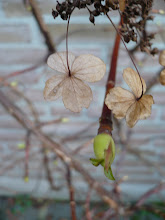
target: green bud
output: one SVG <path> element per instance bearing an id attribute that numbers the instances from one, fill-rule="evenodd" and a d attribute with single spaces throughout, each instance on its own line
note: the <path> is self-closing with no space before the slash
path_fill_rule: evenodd
<path id="1" fill-rule="evenodd" d="M 104 168 L 104 172 L 105 176 L 112 180 L 114 180 L 114 177 L 111 169 L 111 165 L 115 157 L 115 145 L 111 135 L 103 133 L 98 135 L 94 138 L 94 143 L 93 148 L 94 146 L 94 151 L 96 158 L 97 159 L 93 158 L 90 159 L 91 163 L 95 166 L 98 166 L 100 163 Z"/>
<path id="2" fill-rule="evenodd" d="M 111 163 L 112 163 L 115 157 L 115 145 L 111 135 L 103 133 L 98 135 L 94 138 L 94 152 L 97 159 L 105 159 L 105 151 L 109 149 L 107 148 L 110 147 L 111 151 Z"/>

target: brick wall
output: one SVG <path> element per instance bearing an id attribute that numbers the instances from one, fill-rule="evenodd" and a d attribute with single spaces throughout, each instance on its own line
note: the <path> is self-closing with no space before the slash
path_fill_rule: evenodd
<path id="1" fill-rule="evenodd" d="M 71 151 L 84 144 L 85 146 L 79 154 L 75 156 L 88 170 L 98 180 L 108 188 L 112 185 L 104 176 L 101 167 L 95 168 L 89 162 L 89 157 L 93 156 L 91 140 L 97 133 L 99 118 L 101 113 L 104 96 L 106 79 L 107 74 L 102 81 L 91 85 L 93 91 L 94 99 L 88 110 L 84 110 L 78 114 L 74 114 L 65 109 L 61 100 L 54 102 L 45 102 L 43 98 L 43 91 L 45 80 L 53 73 L 49 70 L 46 65 L 42 65 L 35 70 L 11 79 L 7 82 L 18 84 L 15 86 L 19 90 L 32 101 L 42 122 L 57 119 L 62 117 L 70 119 L 67 123 L 57 123 L 43 127 L 43 131 L 59 143 L 62 142 L 64 147 Z M 117 180 L 124 177 L 127 177 L 121 185 L 121 190 L 125 199 L 134 199 L 158 183 L 164 178 L 165 170 L 164 166 L 165 146 L 164 141 L 165 125 L 164 121 L 165 117 L 165 87 L 158 85 L 152 89 L 152 94 L 155 102 L 151 117 L 147 120 L 138 122 L 134 129 L 132 129 L 128 145 L 129 149 L 125 150 L 120 145 L 116 127 L 114 124 L 114 129 L 113 136 L 116 141 L 117 155 L 113 167 L 114 173 Z M 36 196 L 46 196 L 57 198 L 67 199 L 67 188 L 65 187 L 56 192 L 52 192 L 46 179 L 43 164 L 43 156 L 40 149 L 40 143 L 32 136 L 31 143 L 29 165 L 29 182 L 25 183 L 23 179 L 24 175 L 24 165 L 25 151 L 20 149 L 20 145 L 24 142 L 26 132 L 17 121 L 6 112 L 0 104 L 0 150 L 1 154 L 0 159 L 0 194 L 29 193 Z M 47 50 L 35 20 L 32 16 L 31 12 L 26 9 L 21 0 L 0 0 L 0 78 L 10 73 L 16 71 L 29 67 L 39 62 L 45 57 Z M 89 53 L 93 54 L 104 60 L 108 67 L 114 41 L 115 33 L 112 26 L 104 16 L 96 19 L 96 27 L 89 23 L 86 11 L 76 11 L 71 19 L 69 43 L 69 50 L 76 54 Z M 54 21 L 51 15 L 51 10 L 55 5 L 55 1 L 51 0 L 46 1 L 42 0 L 38 0 L 37 2 L 42 12 L 42 15 L 58 51 L 65 50 L 65 42 L 66 22 L 59 20 Z M 147 80 L 151 79 L 160 68 L 158 61 L 158 56 L 152 57 L 136 52 L 136 60 L 139 69 L 143 77 Z M 149 31 L 159 31 L 153 43 L 159 49 L 164 49 L 165 45 L 163 39 L 165 39 L 165 22 L 164 15 L 156 15 L 154 21 L 148 25 Z M 125 67 L 132 66 L 131 62 L 122 44 L 118 64 L 117 85 L 125 86 L 122 77 L 122 71 Z M 50 166 L 53 172 L 53 176 L 57 185 L 65 185 L 64 177 L 60 169 L 64 170 L 59 160 L 55 162 L 52 153 L 48 152 L 50 159 Z M 31 119 L 32 117 L 31 111 L 25 101 L 15 94 L 8 88 L 1 88 Z M 81 176 L 73 171 L 75 185 L 78 199 L 84 199 L 85 193 L 88 189 Z M 154 8 L 160 8 L 165 9 L 164 2 L 160 0 L 159 4 L 155 4 Z M 116 24 L 119 20 L 117 14 L 113 12 L 113 19 Z M 122 123 L 124 134 L 128 131 L 124 120 Z M 134 47 L 132 43 L 128 48 Z M 92 197 L 95 198 L 95 192 Z M 118 167 L 120 163 L 120 170 Z"/>

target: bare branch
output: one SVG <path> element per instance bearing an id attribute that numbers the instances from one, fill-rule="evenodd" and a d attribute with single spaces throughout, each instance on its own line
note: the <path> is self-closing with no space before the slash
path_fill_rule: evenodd
<path id="1" fill-rule="evenodd" d="M 30 5 L 32 9 L 33 16 L 34 16 L 39 26 L 40 30 L 43 35 L 45 39 L 45 42 L 48 48 L 49 52 L 49 53 L 53 53 L 56 52 L 53 41 L 47 29 L 46 25 L 45 25 L 41 15 L 39 14 L 41 14 L 39 9 L 35 1 L 36 0 L 29 0 Z"/>
<path id="2" fill-rule="evenodd" d="M 117 211 L 119 207 L 118 206 L 118 205 L 114 200 L 110 198 L 109 193 L 108 191 L 101 187 L 101 185 L 93 179 L 80 164 L 74 159 L 72 157 L 68 152 L 58 144 L 45 135 L 38 129 L 36 127 L 34 123 L 28 119 L 24 113 L 17 107 L 4 95 L 2 91 L 0 91 L 0 101 L 1 103 L 9 113 L 19 121 L 25 128 L 30 130 L 34 135 L 38 137 L 39 140 L 53 151 L 66 163 L 71 166 L 77 171 L 82 174 L 84 178 L 88 183 L 88 184 L 93 186 L 93 189 L 95 189 L 105 202 L 109 204 L 111 207 Z"/>

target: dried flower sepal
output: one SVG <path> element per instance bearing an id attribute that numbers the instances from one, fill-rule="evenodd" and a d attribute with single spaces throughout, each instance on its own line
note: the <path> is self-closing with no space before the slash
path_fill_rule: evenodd
<path id="1" fill-rule="evenodd" d="M 161 52 L 159 56 L 159 63 L 163 66 L 165 66 L 165 50 L 161 51 Z"/>
<path id="2" fill-rule="evenodd" d="M 125 1 L 127 0 L 119 0 L 119 7 L 121 12 L 123 12 L 124 11 L 126 2 Z"/>
<path id="3" fill-rule="evenodd" d="M 77 57 L 72 53 L 61 52 L 50 55 L 47 62 L 48 66 L 54 70 L 56 74 L 60 72 L 60 74 L 54 76 L 47 80 L 45 85 L 44 92 L 44 98 L 51 101 L 55 100 L 62 96 L 63 102 L 66 108 L 74 112 L 80 112 L 83 107 L 88 108 L 91 102 L 93 97 L 92 92 L 89 86 L 82 81 L 92 82 L 96 82 L 100 80 L 104 76 L 106 69 L 104 62 L 100 59 L 92 55 L 87 54 L 85 55 L 81 55 Z M 68 64 L 67 61 L 67 54 L 68 56 Z"/>
<path id="4" fill-rule="evenodd" d="M 159 59 L 159 63 L 163 66 L 165 67 L 165 50 L 163 50 L 160 54 Z M 160 79 L 160 83 L 163 85 L 165 85 L 165 69 L 161 71 L 159 81 Z"/>
<path id="5" fill-rule="evenodd" d="M 123 73 L 123 77 L 125 81 L 131 89 L 132 93 L 120 87 L 116 87 L 110 90 L 108 94 L 107 95 L 105 102 L 107 106 L 113 113 L 116 118 L 120 119 L 125 117 L 126 119 L 127 125 L 132 128 L 136 124 L 138 120 L 143 119 L 145 119 L 151 115 L 151 107 L 153 103 L 154 105 L 153 97 L 150 95 L 143 95 L 144 94 L 146 90 L 146 86 L 145 82 L 141 77 L 141 81 L 137 72 L 130 68 L 126 68 Z M 143 88 L 142 90 L 142 86 L 143 84 Z M 142 93 L 143 90 L 143 94 Z"/>
<path id="6" fill-rule="evenodd" d="M 160 79 L 160 83 L 163 85 L 165 85 L 165 68 L 162 72 L 161 70 L 159 81 Z"/>

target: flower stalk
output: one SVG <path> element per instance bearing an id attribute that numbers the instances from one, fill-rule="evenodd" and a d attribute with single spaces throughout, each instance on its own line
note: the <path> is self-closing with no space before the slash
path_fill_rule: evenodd
<path id="1" fill-rule="evenodd" d="M 113 51 L 110 68 L 108 79 L 107 78 L 106 91 L 104 101 L 103 109 L 102 110 L 102 114 L 100 118 L 100 126 L 98 130 L 98 134 L 105 133 L 111 135 L 112 129 L 113 131 L 112 118 L 112 114 L 110 108 L 109 110 L 106 104 L 105 105 L 105 100 L 107 93 L 108 95 L 109 90 L 113 88 L 115 86 L 116 74 L 117 63 L 119 50 L 120 42 L 121 37 L 120 37 L 119 33 L 116 33 L 115 45 L 114 46 Z"/>

